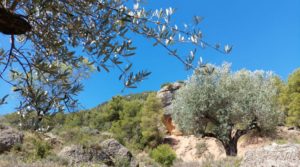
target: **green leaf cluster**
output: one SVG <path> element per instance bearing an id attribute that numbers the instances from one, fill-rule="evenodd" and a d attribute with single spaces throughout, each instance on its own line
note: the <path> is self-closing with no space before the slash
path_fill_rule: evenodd
<path id="1" fill-rule="evenodd" d="M 277 81 L 280 83 L 278 86 L 280 90 L 278 101 L 281 105 L 285 113 L 286 118 L 285 119 L 287 125 L 300 127 L 300 69 L 296 69 L 291 75 L 289 75 L 287 83 Z"/>
<path id="2" fill-rule="evenodd" d="M 159 163 L 163 166 L 165 167 L 169 167 L 172 166 L 173 162 L 176 158 L 176 155 L 174 151 L 170 146 L 166 144 L 161 144 L 163 145 L 160 145 L 156 148 L 151 151 L 150 155 L 155 161 Z"/>

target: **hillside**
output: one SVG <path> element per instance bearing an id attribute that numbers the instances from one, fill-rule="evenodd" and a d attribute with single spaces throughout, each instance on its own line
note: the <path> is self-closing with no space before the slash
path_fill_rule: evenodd
<path id="1" fill-rule="evenodd" d="M 0 166 L 40 167 L 65 166 L 156 166 L 160 166 L 159 161 L 155 163 L 155 156 L 152 150 L 163 144 L 168 144 L 171 149 L 167 152 L 162 153 L 163 156 L 169 156 L 172 161 L 172 156 L 177 157 L 173 165 L 178 166 L 239 166 L 246 152 L 269 145 L 296 144 L 300 144 L 300 131 L 282 126 L 277 128 L 276 132 L 268 136 L 262 136 L 258 133 L 254 132 L 244 136 L 240 140 L 238 144 L 238 156 L 235 158 L 227 158 L 224 149 L 219 141 L 214 138 L 205 137 L 205 138 L 188 135 L 183 135 L 176 127 L 172 121 L 169 108 L 176 91 L 181 88 L 184 83 L 177 83 L 164 86 L 158 93 L 148 92 L 123 97 L 119 96 L 115 97 L 111 100 L 92 109 L 73 113 L 59 113 L 47 116 L 41 123 L 39 129 L 33 130 L 34 115 L 29 114 L 21 120 L 23 130 L 20 132 L 15 129 L 20 129 L 19 123 L 20 119 L 18 113 L 12 113 L 1 118 L 1 124 L 14 128 L 8 133 L 13 140 L 17 135 L 13 133 L 21 133 L 22 141 L 16 141 L 16 144 L 11 147 L 10 151 L 3 152 L 0 156 Z M 5 127 L 0 133 L 7 134 Z"/>

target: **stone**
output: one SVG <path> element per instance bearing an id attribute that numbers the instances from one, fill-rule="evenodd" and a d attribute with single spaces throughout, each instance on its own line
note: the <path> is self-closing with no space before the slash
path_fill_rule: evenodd
<path id="1" fill-rule="evenodd" d="M 166 128 L 168 134 L 181 135 L 183 134 L 175 127 L 177 126 L 173 124 L 171 112 L 172 112 L 172 100 L 174 99 L 176 91 L 180 89 L 184 84 L 185 83 L 176 82 L 172 84 L 169 84 L 165 86 L 157 92 L 157 96 L 161 101 L 163 107 L 164 113 L 163 117 L 163 121 L 162 121 Z"/>
<path id="2" fill-rule="evenodd" d="M 67 159 L 68 160 L 70 164 L 75 164 L 85 162 L 101 162 L 109 165 L 113 164 L 113 163 L 109 156 L 99 148 L 92 147 L 88 148 L 86 148 L 80 145 L 70 145 L 72 146 L 67 146 L 62 149 L 58 155 L 63 158 Z"/>
<path id="3" fill-rule="evenodd" d="M 300 145 L 298 144 L 286 144 L 282 145 L 272 144 L 273 145 L 265 146 L 265 147 L 247 151 L 243 159 L 240 167 L 292 167 L 299 167 L 300 165 Z"/>
<path id="4" fill-rule="evenodd" d="M 100 144 L 88 147 L 84 147 L 79 145 L 75 145 L 69 146 L 63 148 L 58 155 L 68 160 L 70 164 L 76 164 L 85 162 L 102 163 L 103 163 L 110 166 L 116 166 L 117 164 L 121 164 L 127 162 L 130 167 L 138 167 L 138 163 L 137 162 L 130 151 L 116 140 L 114 139 L 109 139 L 100 143 Z"/>
<path id="5" fill-rule="evenodd" d="M 22 144 L 24 136 L 23 133 L 20 132 L 10 127 L 6 126 L 0 124 L 0 153 L 2 153 L 6 151 L 8 151 L 16 144 Z"/>
<path id="6" fill-rule="evenodd" d="M 161 101 L 163 106 L 163 107 L 167 107 L 167 106 L 171 105 L 173 99 L 176 91 L 182 87 L 183 85 L 183 83 L 176 82 L 172 84 L 170 84 L 165 86 L 157 92 L 157 97 L 162 100 Z"/>
<path id="7" fill-rule="evenodd" d="M 135 159 L 130 151 L 116 140 L 114 139 L 110 139 L 103 141 L 100 145 L 100 146 L 102 150 L 103 151 L 114 160 L 114 164 L 115 163 L 118 161 L 119 164 L 122 161 L 126 161 L 130 164 L 127 164 L 131 167 L 137 167 L 138 165 L 137 161 Z"/>

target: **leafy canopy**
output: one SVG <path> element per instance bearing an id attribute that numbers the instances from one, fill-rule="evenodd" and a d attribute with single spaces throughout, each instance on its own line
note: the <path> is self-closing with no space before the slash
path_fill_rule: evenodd
<path id="1" fill-rule="evenodd" d="M 138 35 L 153 41 L 154 46 L 158 45 L 166 49 L 168 53 L 183 63 L 187 69 L 191 68 L 195 56 L 196 48 L 187 53 L 187 58 L 182 57 L 177 49 L 178 44 L 183 43 L 191 44 L 194 48 L 201 47 L 211 47 L 223 53 L 229 53 L 232 48 L 228 44 L 221 50 L 219 43 L 215 46 L 203 41 L 202 32 L 198 27 L 202 17 L 194 17 L 194 24 L 179 26 L 171 22 L 171 17 L 174 13 L 174 8 L 155 10 L 145 10 L 138 1 L 133 6 L 130 1 L 124 0 L 59 0 L 55 1 L 41 0 L 8 0 L 0 2 L 0 30 L 6 37 L 7 41 L 11 41 L 9 48 L 0 48 L 0 78 L 12 87 L 21 97 L 19 109 L 24 113 L 34 111 L 39 118 L 50 112 L 57 112 L 76 107 L 77 101 L 75 97 L 83 88 L 81 82 L 92 70 L 105 71 L 110 71 L 111 67 L 115 67 L 120 70 L 119 79 L 123 81 L 125 88 L 135 88 L 137 83 L 146 78 L 151 73 L 143 70 L 136 73 L 131 72 L 132 65 L 128 59 L 135 54 L 136 47 L 131 35 Z"/>
<path id="2" fill-rule="evenodd" d="M 287 125 L 296 126 L 300 127 L 300 69 L 296 69 L 288 78 L 288 79 L 287 83 L 282 83 L 282 81 L 280 87 L 281 89 L 280 94 L 278 100 L 279 102 L 282 106 L 285 112 Z"/>
<path id="3" fill-rule="evenodd" d="M 277 124 L 278 118 L 277 106 L 276 102 L 277 90 L 274 84 L 272 74 L 262 71 L 256 71 L 252 72 L 247 70 L 243 70 L 236 72 L 230 72 L 230 64 L 224 64 L 220 68 L 209 64 L 208 68 L 195 70 L 194 74 L 186 81 L 186 85 L 177 92 L 173 105 L 173 115 L 175 122 L 183 132 L 212 137 L 219 139 L 226 149 L 230 145 L 236 146 L 238 138 L 253 129 L 264 131 L 272 131 Z M 229 151 L 228 154 L 233 153 Z"/>

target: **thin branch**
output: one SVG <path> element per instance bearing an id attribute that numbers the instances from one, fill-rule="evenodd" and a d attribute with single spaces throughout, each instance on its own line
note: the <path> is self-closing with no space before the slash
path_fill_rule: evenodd
<path id="1" fill-rule="evenodd" d="M 192 36 L 192 34 L 188 32 L 182 30 L 176 29 L 172 27 L 167 24 L 161 23 L 162 22 L 153 21 L 147 18 L 141 17 L 136 17 L 124 12 L 122 12 L 118 9 L 116 9 L 108 6 L 105 8 L 112 10 L 113 10 L 126 16 L 132 19 L 137 19 L 152 23 L 158 25 L 164 25 L 168 28 L 174 31 L 176 31 L 189 36 Z M 223 54 L 228 54 L 225 51 L 221 50 L 218 48 L 217 48 L 211 44 L 207 42 L 202 39 L 199 41 L 204 44 L 204 45 L 213 49 Z M 103 4 L 102 6 L 104 6 Z"/>
<path id="2" fill-rule="evenodd" d="M 1 78 L 3 74 L 6 70 L 10 62 L 10 60 L 13 55 L 13 49 L 15 48 L 14 39 L 14 35 L 11 35 L 11 40 L 12 44 L 11 42 L 11 47 L 9 52 L 8 59 L 6 63 L 4 68 L 0 74 Z"/>
<path id="3" fill-rule="evenodd" d="M 20 1 L 21 0 L 14 0 L 10 8 L 9 9 L 12 13 L 16 8 L 18 4 Z"/>

